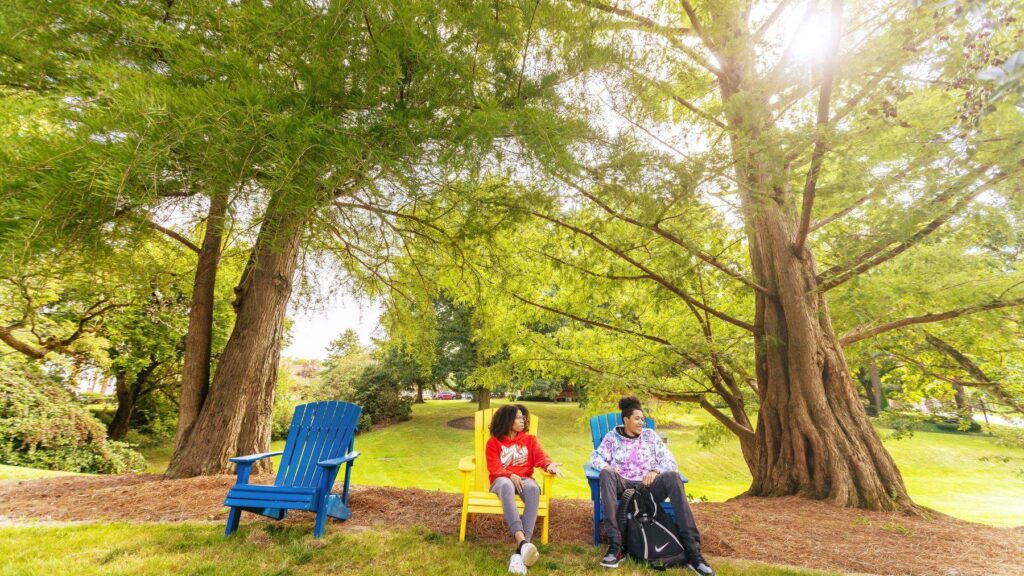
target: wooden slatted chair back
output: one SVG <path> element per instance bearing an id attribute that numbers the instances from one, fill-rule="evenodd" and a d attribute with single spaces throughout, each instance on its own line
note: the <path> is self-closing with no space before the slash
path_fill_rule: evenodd
<path id="1" fill-rule="evenodd" d="M 598 447 L 607 433 L 623 423 L 621 412 L 609 412 L 609 413 L 593 416 L 590 420 L 590 427 L 594 450 Z M 653 418 L 646 417 L 644 426 L 645 428 L 656 429 L 656 424 Z"/>
<path id="2" fill-rule="evenodd" d="M 474 491 L 489 491 L 490 485 L 485 448 L 490 436 L 489 427 L 496 408 L 476 411 L 474 421 L 474 454 L 475 458 L 474 481 Z M 536 436 L 539 425 L 539 418 L 531 413 L 528 433 Z"/>
<path id="3" fill-rule="evenodd" d="M 296 406 L 275 482 L 278 486 L 317 487 L 325 469 L 316 464 L 321 461 L 345 456 L 353 450 L 355 429 L 362 410 L 359 406 L 346 402 L 318 402 Z"/>

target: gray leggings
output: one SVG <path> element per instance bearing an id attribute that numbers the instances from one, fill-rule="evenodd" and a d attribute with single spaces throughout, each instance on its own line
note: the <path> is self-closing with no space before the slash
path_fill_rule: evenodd
<path id="1" fill-rule="evenodd" d="M 506 477 L 498 477 L 492 485 L 490 491 L 498 496 L 501 501 L 505 520 L 513 536 L 519 531 L 523 531 L 526 541 L 530 541 L 535 527 L 539 503 L 540 488 L 533 478 L 522 478 L 523 489 L 520 495 L 524 503 L 524 510 L 521 519 L 517 510 L 515 487 L 511 480 Z"/>

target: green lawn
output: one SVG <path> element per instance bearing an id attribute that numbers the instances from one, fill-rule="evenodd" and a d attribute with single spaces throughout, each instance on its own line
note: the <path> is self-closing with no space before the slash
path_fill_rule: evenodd
<path id="1" fill-rule="evenodd" d="M 900 468 L 912 497 L 920 504 L 963 519 L 999 526 L 1018 526 L 1024 522 L 1024 450 L 1000 447 L 988 436 L 935 432 L 918 432 L 910 439 L 885 441 Z M 473 415 L 475 404 L 463 401 L 431 401 L 414 407 L 414 419 L 357 436 L 356 447 L 362 454 L 355 467 L 353 481 L 359 484 L 425 488 L 455 492 L 460 490 L 457 463 L 460 457 L 472 454 L 472 433 L 446 426 L 451 419 Z M 653 408 L 664 431 L 681 468 L 690 480 L 686 490 L 693 496 L 719 502 L 741 493 L 749 484 L 750 477 L 742 460 L 737 442 L 731 439 L 707 451 L 696 444 L 697 427 L 711 419 L 705 412 L 672 405 Z M 590 498 L 582 467 L 591 450 L 588 427 L 582 410 L 573 404 L 526 403 L 541 419 L 539 439 L 555 460 L 563 464 L 568 477 L 556 481 L 555 496 L 563 498 Z M 0 480 L 42 477 L 61 473 L 0 466 Z M 168 446 L 146 450 L 151 473 L 164 471 L 171 452 Z M 281 449 L 282 442 L 274 442 L 274 449 Z"/>
<path id="2" fill-rule="evenodd" d="M 12 466 L 0 464 L 0 481 L 9 480 L 25 480 L 72 475 L 83 475 L 69 472 L 55 471 L 23 467 Z"/>
<path id="3" fill-rule="evenodd" d="M 1024 523 L 1024 450 L 1000 447 L 988 436 L 918 431 L 912 438 L 885 442 L 900 468 L 912 497 L 920 504 L 963 519 L 999 526 L 1017 526 Z M 354 473 L 354 481 L 361 484 L 409 486 L 458 492 L 460 488 L 456 468 L 459 457 L 472 454 L 472 436 L 469 431 L 457 430 L 446 425 L 450 419 L 471 415 L 476 405 L 461 401 L 429 401 L 424 405 L 415 405 L 413 420 L 356 437 L 356 447 L 362 453 Z M 662 407 L 659 412 L 660 421 L 673 423 L 663 430 L 684 474 L 689 478 L 688 494 L 720 502 L 743 492 L 749 486 L 750 476 L 740 454 L 738 442 L 730 439 L 707 451 L 696 444 L 697 427 L 711 419 L 704 411 Z M 591 450 L 589 430 L 581 409 L 572 404 L 526 403 L 541 419 L 539 439 L 554 459 L 564 465 L 568 477 L 556 481 L 555 497 L 589 498 L 589 491 L 581 469 Z"/>
<path id="4" fill-rule="evenodd" d="M 221 525 L 194 523 L 153 524 L 108 523 L 66 526 L 0 527 L 0 576 L 47 574 L 66 574 L 73 565 L 75 575 L 149 575 L 182 574 L 211 576 L 357 574 L 394 576 L 468 574 L 507 575 L 508 547 L 468 542 L 459 544 L 452 535 L 433 532 L 419 526 L 384 531 L 332 532 L 318 542 L 311 538 L 309 525 L 275 526 L 245 526 L 231 539 L 224 538 Z M 601 549 L 575 545 L 555 544 L 541 547 L 542 557 L 531 571 L 548 574 L 585 575 L 608 574 L 596 562 Z M 715 566 L 721 576 L 836 576 L 825 572 L 774 566 L 746 561 L 715 559 Z M 653 574 L 657 573 L 634 565 L 618 571 L 625 574 Z"/>

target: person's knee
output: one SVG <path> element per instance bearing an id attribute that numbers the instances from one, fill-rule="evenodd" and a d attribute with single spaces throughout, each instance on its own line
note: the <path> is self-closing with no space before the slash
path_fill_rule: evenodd
<path id="1" fill-rule="evenodd" d="M 664 481 L 677 483 L 681 483 L 681 478 L 678 472 L 674 471 L 669 472 L 664 472 L 658 475 L 662 477 Z"/>
<path id="2" fill-rule="evenodd" d="M 511 480 L 502 476 L 501 478 L 496 479 L 492 487 L 492 491 L 498 494 L 499 496 L 507 494 L 514 494 L 514 486 Z"/>
<path id="3" fill-rule="evenodd" d="M 618 472 L 609 467 L 606 467 L 600 471 L 599 477 L 599 481 L 603 483 L 608 482 L 612 482 L 616 481 L 617 477 L 619 476 Z"/>
<path id="4" fill-rule="evenodd" d="M 540 495 L 540 487 L 534 482 L 524 482 L 522 491 L 524 495 Z"/>

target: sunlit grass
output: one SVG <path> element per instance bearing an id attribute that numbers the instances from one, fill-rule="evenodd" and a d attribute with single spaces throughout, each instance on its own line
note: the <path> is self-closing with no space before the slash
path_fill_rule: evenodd
<path id="1" fill-rule="evenodd" d="M 390 527 L 356 532 L 329 529 L 326 537 L 318 541 L 311 538 L 309 525 L 244 525 L 233 538 L 224 538 L 221 525 L 194 523 L 154 524 L 99 523 L 82 525 L 10 527 L 0 529 L 0 576 L 71 573 L 83 576 L 101 575 L 108 576 L 183 574 L 212 576 L 353 574 L 398 576 L 467 574 L 496 576 L 507 574 L 509 547 L 470 541 L 458 543 L 453 535 L 437 533 L 422 527 Z M 544 574 L 589 575 L 608 574 L 598 566 L 599 548 L 568 544 L 541 546 L 542 558 L 530 571 Z M 715 568 L 721 576 L 828 576 L 832 573 L 801 569 L 777 567 L 749 561 L 714 559 Z M 654 574 L 648 569 L 628 564 L 618 570 L 623 574 Z"/>

